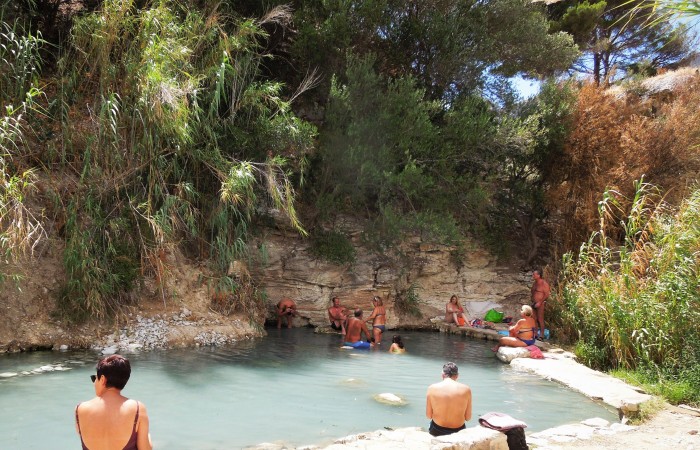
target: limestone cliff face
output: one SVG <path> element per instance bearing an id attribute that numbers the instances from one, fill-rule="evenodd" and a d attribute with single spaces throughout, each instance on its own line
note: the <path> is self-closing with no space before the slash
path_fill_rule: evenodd
<path id="1" fill-rule="evenodd" d="M 423 327 L 431 325 L 429 319 L 438 316 L 444 317 L 445 306 L 451 295 L 456 294 L 472 318 L 481 317 L 492 307 L 504 311 L 507 315 L 518 317 L 519 305 L 529 302 L 530 273 L 511 266 L 499 264 L 491 254 L 475 245 L 456 262 L 452 254 L 454 248 L 424 243 L 417 239 L 404 243 L 400 249 L 389 254 L 378 254 L 361 247 L 360 232 L 350 232 L 357 254 L 354 264 L 338 265 L 316 257 L 309 251 L 310 241 L 289 230 L 274 230 L 259 242 L 265 249 L 266 259 L 260 258 L 248 269 L 267 294 L 271 307 L 284 296 L 296 300 L 302 320 L 297 320 L 296 325 L 328 326 L 327 309 L 333 296 L 339 296 L 342 305 L 350 310 L 358 308 L 363 309 L 367 318 L 372 309 L 371 298 L 376 295 L 381 297 L 387 310 L 387 324 L 389 328 L 401 327 Z M 403 297 L 412 284 L 420 300 L 419 305 L 421 317 L 401 313 L 396 306 L 397 298 Z M 270 307 L 270 319 L 274 315 Z"/>
<path id="2" fill-rule="evenodd" d="M 408 327 L 432 328 L 431 317 L 444 317 L 444 308 L 451 295 L 457 294 L 471 318 L 482 317 L 489 308 L 494 307 L 516 318 L 520 303 L 528 303 L 530 279 L 529 273 L 508 265 L 498 263 L 494 257 L 474 244 L 457 262 L 453 256 L 453 248 L 425 243 L 417 238 L 408 241 L 395 251 L 379 254 L 363 247 L 359 225 L 348 221 L 342 225 L 349 233 L 357 254 L 354 264 L 339 265 L 314 257 L 310 251 L 310 240 L 289 229 L 277 228 L 265 230 L 258 244 L 265 249 L 247 268 L 238 262 L 232 270 L 247 270 L 267 294 L 269 305 L 268 319 L 274 318 L 273 306 L 285 295 L 297 301 L 301 319 L 295 319 L 295 326 L 328 326 L 327 309 L 333 296 L 337 296 L 348 310 L 362 308 L 368 316 L 372 309 L 371 298 L 376 295 L 383 298 L 387 313 L 387 328 Z M 203 279 L 209 274 L 195 262 L 189 261 L 176 251 L 166 253 L 169 276 L 162 287 L 148 278 L 134 295 L 134 304 L 110 323 L 95 322 L 74 326 L 53 315 L 65 276 L 59 247 L 49 247 L 39 258 L 28 261 L 22 272 L 24 276 L 19 287 L 4 285 L 0 292 L 0 352 L 41 348 L 86 347 L 104 344 L 105 338 L 119 329 L 139 331 L 139 317 L 169 323 L 162 333 L 171 332 L 174 336 L 165 340 L 172 346 L 201 344 L 198 336 L 214 333 L 227 342 L 265 334 L 264 330 L 241 312 L 225 317 L 211 310 L 211 293 Z M 420 317 L 402 313 L 397 306 L 397 299 L 405 298 L 411 285 L 419 300 Z M 184 309 L 188 311 L 187 324 L 171 323 L 173 317 L 180 317 Z"/>

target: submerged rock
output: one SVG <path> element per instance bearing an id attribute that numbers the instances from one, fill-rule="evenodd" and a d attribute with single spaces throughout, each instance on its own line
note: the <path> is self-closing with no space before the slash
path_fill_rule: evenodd
<path id="1" fill-rule="evenodd" d="M 391 393 L 383 393 L 377 394 L 372 398 L 378 402 L 395 406 L 403 406 L 409 404 L 406 400 L 395 394 Z"/>
<path id="2" fill-rule="evenodd" d="M 346 386 L 353 387 L 361 387 L 366 385 L 367 384 L 365 380 L 356 378 L 349 378 L 342 380 L 341 384 Z"/>

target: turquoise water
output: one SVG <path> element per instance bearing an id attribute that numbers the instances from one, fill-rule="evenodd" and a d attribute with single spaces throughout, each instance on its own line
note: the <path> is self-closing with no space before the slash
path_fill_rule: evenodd
<path id="1" fill-rule="evenodd" d="M 380 350 L 342 350 L 339 335 L 318 335 L 307 329 L 270 329 L 268 337 L 222 348 L 184 349 L 143 352 L 127 355 L 132 363 L 132 376 L 123 394 L 144 401 L 148 409 L 154 446 L 159 449 L 237 449 L 265 442 L 283 443 L 288 445 L 325 444 L 345 435 L 388 427 L 427 426 L 425 415 L 425 396 L 427 385 L 441 380 L 441 366 L 450 359 L 460 367 L 460 381 L 470 385 L 474 395 L 473 418 L 467 425 L 476 425 L 479 415 L 492 411 L 504 412 L 528 423 L 528 431 L 535 431 L 591 417 L 602 417 L 612 421 L 618 419 L 615 412 L 555 383 L 515 371 L 496 360 L 487 343 L 439 333 L 401 332 L 409 353 L 401 355 L 388 354 L 386 345 Z M 99 356 L 96 352 L 37 352 L 0 356 L 0 373 L 28 371 L 44 365 L 57 363 L 72 369 L 0 379 L 0 449 L 60 449 L 81 448 L 74 426 L 74 408 L 78 402 L 95 396 L 90 375 Z M 372 396 L 388 392 L 408 400 L 408 405 L 400 407 L 377 403 Z"/>

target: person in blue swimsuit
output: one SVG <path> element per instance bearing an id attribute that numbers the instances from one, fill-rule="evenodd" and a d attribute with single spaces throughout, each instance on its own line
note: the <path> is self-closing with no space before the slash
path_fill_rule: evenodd
<path id="1" fill-rule="evenodd" d="M 501 346 L 518 347 L 524 347 L 534 345 L 537 327 L 537 323 L 533 316 L 533 310 L 531 306 L 527 305 L 523 305 L 521 308 L 521 319 L 514 325 L 509 328 L 509 336 L 501 337 L 497 346 L 492 349 L 495 353 Z"/>
<path id="2" fill-rule="evenodd" d="M 355 348 L 370 348 L 373 339 L 370 334 L 365 323 L 362 319 L 363 312 L 360 308 L 354 311 L 353 317 L 349 317 L 346 327 L 346 332 L 344 346 L 349 346 Z M 361 341 L 362 334 L 366 335 L 367 341 Z"/>

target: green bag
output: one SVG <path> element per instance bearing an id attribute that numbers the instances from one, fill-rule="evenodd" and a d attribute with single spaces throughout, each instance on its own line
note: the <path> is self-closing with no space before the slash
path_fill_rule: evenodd
<path id="1" fill-rule="evenodd" d="M 501 322 L 504 316 L 503 312 L 496 311 L 495 309 L 490 309 L 485 315 L 484 320 L 488 322 L 499 323 Z"/>

